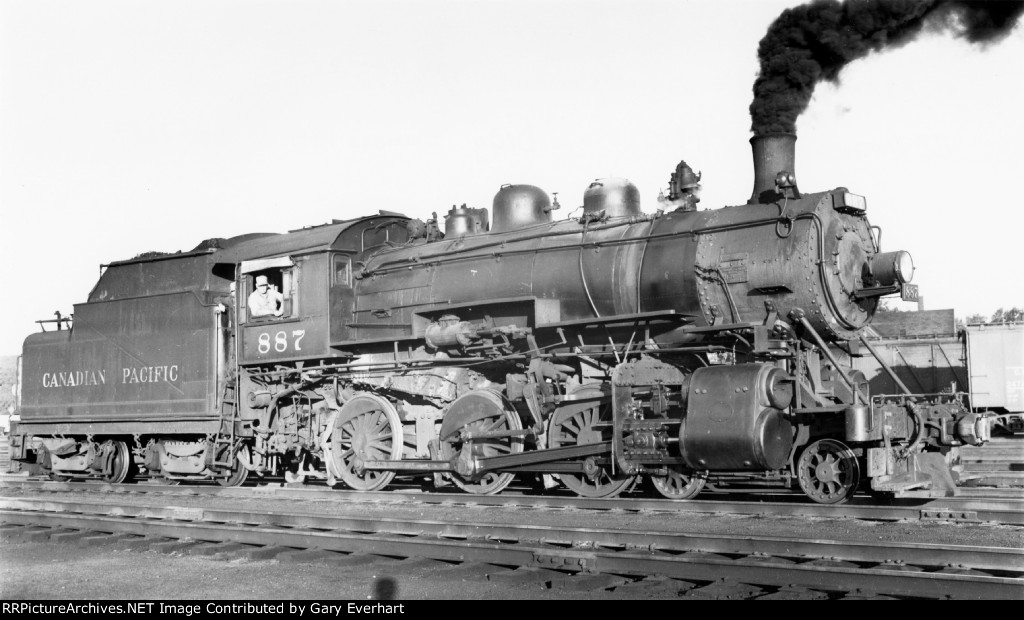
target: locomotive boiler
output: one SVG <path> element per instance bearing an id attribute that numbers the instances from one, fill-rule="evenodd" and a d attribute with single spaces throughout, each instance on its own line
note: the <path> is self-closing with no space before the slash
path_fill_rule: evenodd
<path id="1" fill-rule="evenodd" d="M 753 137 L 754 190 L 745 205 L 694 210 L 692 169 L 680 163 L 657 213 L 641 212 L 638 188 L 623 179 L 598 179 L 586 190 L 580 212 L 557 220 L 558 203 L 534 185 L 502 185 L 490 210 L 454 206 L 444 221 L 422 222 L 391 212 L 279 234 L 259 234 L 204 243 L 191 252 L 145 257 L 109 264 L 86 303 L 76 305 L 73 329 L 31 335 L 25 342 L 16 457 L 38 460 L 53 477 L 123 480 L 137 473 L 174 480 L 212 479 L 238 485 L 250 474 L 283 474 L 291 483 L 315 476 L 359 490 L 380 490 L 398 476 L 427 479 L 474 493 L 498 493 L 519 476 L 593 497 L 613 496 L 645 479 L 666 498 L 691 499 L 710 481 L 793 484 L 822 504 L 844 501 L 860 488 L 884 494 L 939 496 L 954 493 L 959 446 L 988 440 L 990 419 L 967 411 L 959 394 L 871 394 L 863 375 L 838 363 L 834 348 L 852 356 L 872 354 L 863 332 L 883 295 L 913 296 L 913 264 L 907 251 L 882 252 L 878 232 L 866 219 L 866 199 L 844 188 L 802 194 L 794 177 L 794 135 Z M 245 303 L 259 277 L 281 292 L 281 316 L 253 316 Z M 39 438 L 34 455 L 27 437 Z"/>

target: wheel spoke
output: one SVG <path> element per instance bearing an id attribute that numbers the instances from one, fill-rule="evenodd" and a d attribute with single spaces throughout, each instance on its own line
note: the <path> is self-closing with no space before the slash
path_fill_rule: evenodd
<path id="1" fill-rule="evenodd" d="M 485 447 L 489 455 L 504 455 L 511 454 L 513 451 L 512 446 L 504 443 L 487 443 Z"/>
<path id="2" fill-rule="evenodd" d="M 390 432 L 390 430 L 384 430 L 372 436 L 368 441 L 375 443 L 393 439 L 393 433 Z"/>
<path id="3" fill-rule="evenodd" d="M 597 416 L 597 409 L 588 409 L 581 413 L 581 423 L 580 427 L 581 431 L 584 429 L 590 430 L 594 427 L 595 419 Z"/>
<path id="4" fill-rule="evenodd" d="M 497 417 L 492 423 L 488 424 L 483 424 L 483 432 L 493 432 L 500 429 L 504 429 L 505 420 L 503 416 L 501 417 Z"/>

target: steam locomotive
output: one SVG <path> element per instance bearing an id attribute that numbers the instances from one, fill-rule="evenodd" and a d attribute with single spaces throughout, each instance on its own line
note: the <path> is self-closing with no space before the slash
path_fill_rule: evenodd
<path id="1" fill-rule="evenodd" d="M 502 186 L 491 210 L 453 206 L 442 226 L 389 212 L 278 234 L 258 234 L 205 242 L 190 252 L 142 256 L 108 265 L 85 302 L 75 305 L 73 326 L 28 336 L 21 359 L 20 421 L 12 431 L 12 457 L 36 462 L 54 479 L 98 478 L 119 484 L 137 474 L 174 481 L 214 480 L 236 486 L 250 475 L 282 475 L 291 483 L 313 477 L 365 491 L 382 489 L 398 476 L 485 494 L 500 492 L 518 476 L 590 497 L 612 497 L 644 479 L 668 499 L 691 499 L 709 483 L 750 482 L 797 486 L 817 503 L 842 503 L 860 488 L 889 495 L 941 496 L 954 494 L 959 445 L 982 445 L 990 436 L 990 419 L 967 410 L 960 394 L 871 394 L 863 373 L 839 365 L 834 348 L 854 356 L 871 353 L 862 333 L 883 295 L 914 295 L 910 254 L 880 251 L 878 229 L 868 224 L 865 199 L 841 187 L 820 193 L 800 193 L 793 172 L 795 135 L 754 136 L 755 184 L 747 204 L 707 210 L 693 209 L 692 169 L 680 163 L 659 212 L 642 213 L 637 188 L 623 179 L 599 179 L 585 191 L 581 216 L 554 220 L 557 201 L 532 185 Z M 280 292 L 280 316 L 254 316 L 246 302 L 259 277 Z"/>

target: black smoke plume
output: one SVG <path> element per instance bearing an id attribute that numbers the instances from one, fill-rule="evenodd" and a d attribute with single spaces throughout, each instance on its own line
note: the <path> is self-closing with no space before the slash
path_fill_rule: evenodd
<path id="1" fill-rule="evenodd" d="M 825 80 L 837 82 L 841 70 L 850 62 L 868 54 L 908 43 L 924 30 L 945 31 L 972 43 L 984 45 L 999 41 L 1012 31 L 1024 9 L 1024 0 L 851 0 L 847 2 L 832 0 L 816 0 L 810 3 L 786 10 L 774 21 L 759 45 L 760 71 L 754 85 L 754 99 L 751 104 L 752 130 L 756 135 L 780 132 L 794 133 L 797 118 L 807 107 L 817 84 Z"/>

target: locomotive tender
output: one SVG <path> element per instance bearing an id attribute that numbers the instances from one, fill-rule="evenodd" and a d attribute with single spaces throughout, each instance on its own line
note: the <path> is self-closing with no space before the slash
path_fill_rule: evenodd
<path id="1" fill-rule="evenodd" d="M 37 461 L 54 479 L 99 478 L 119 483 L 140 472 L 155 478 L 242 483 L 249 474 L 283 474 L 290 483 L 316 476 L 360 490 L 380 490 L 397 476 L 425 478 L 474 493 L 497 493 L 520 474 L 591 497 L 613 496 L 646 478 L 668 498 L 692 498 L 711 480 L 796 484 L 816 502 L 844 502 L 863 484 L 875 493 L 934 496 L 954 494 L 959 446 L 988 440 L 990 419 L 967 411 L 959 394 L 870 394 L 863 374 L 840 366 L 829 347 L 860 355 L 861 335 L 883 294 L 913 294 L 910 254 L 880 251 L 879 232 L 867 223 L 865 199 L 842 188 L 806 195 L 797 189 L 793 172 L 795 135 L 754 136 L 755 191 L 745 205 L 697 211 L 681 200 L 681 176 L 692 171 L 681 162 L 672 180 L 667 210 L 643 214 L 636 187 L 622 179 L 597 180 L 585 193 L 582 216 L 554 221 L 551 212 L 559 206 L 533 185 L 502 186 L 491 210 L 452 207 L 442 235 L 435 220 L 425 223 L 391 212 L 279 234 L 259 234 L 206 242 L 191 252 L 138 257 L 108 265 L 85 303 L 75 305 L 73 329 L 37 333 L 26 339 L 21 369 L 20 422 L 12 432 L 13 457 Z M 250 317 L 245 301 L 262 275 L 283 294 L 282 317 Z"/>

